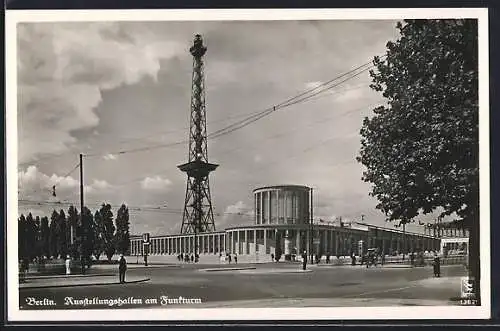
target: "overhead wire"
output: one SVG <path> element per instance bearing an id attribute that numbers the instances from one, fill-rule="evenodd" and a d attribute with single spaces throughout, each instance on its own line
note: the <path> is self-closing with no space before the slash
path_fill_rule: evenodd
<path id="1" fill-rule="evenodd" d="M 278 110 L 300 103 L 304 102 L 318 95 L 334 88 L 352 79 L 369 70 L 373 65 L 356 72 L 357 71 L 371 63 L 372 61 L 365 63 L 313 88 L 307 90 L 274 106 L 265 109 L 261 111 L 256 112 L 245 118 L 213 132 L 207 135 L 207 139 L 214 139 L 228 134 L 245 127 L 269 115 Z M 166 143 L 121 150 L 109 153 L 116 155 L 148 151 L 156 149 L 184 145 L 190 141 L 186 139 L 181 141 Z M 104 156 L 104 154 L 98 153 L 91 153 L 86 155 L 86 157 Z M 344 77 L 348 77 L 335 84 L 331 85 L 330 84 Z M 315 92 L 309 96 L 311 92 Z"/>
<path id="2" fill-rule="evenodd" d="M 129 205 L 125 204 L 129 211 L 130 212 L 154 212 L 170 214 L 176 214 L 178 215 L 183 213 L 183 209 L 174 209 L 168 208 L 161 206 L 139 206 Z M 66 207 L 73 206 L 77 205 L 77 203 L 69 201 L 51 201 L 35 200 L 19 199 L 18 201 L 20 204 L 34 206 L 32 205 L 41 206 L 46 206 L 50 207 L 57 206 L 62 206 Z M 217 216 L 226 215 L 234 215 L 245 216 L 245 213 L 239 212 L 218 212 L 213 214 Z M 103 204 L 109 204 L 106 202 L 87 202 L 86 207 L 88 206 L 99 207 Z"/>
<path id="3" fill-rule="evenodd" d="M 356 77 L 370 69 L 373 65 L 363 69 L 362 68 L 367 66 L 370 62 L 368 62 L 328 81 L 288 99 L 272 107 L 270 107 L 262 111 L 254 112 L 242 120 L 236 122 L 209 134 L 206 138 L 211 139 L 220 137 L 245 127 L 265 117 L 278 110 L 310 100 L 315 97 L 344 83 L 347 81 Z M 110 154 L 122 154 L 131 153 L 178 145 L 185 144 L 189 141 L 187 139 L 182 141 L 141 147 L 118 151 Z M 91 153 L 85 155 L 86 158 L 104 154 Z M 65 177 L 66 177 L 78 168 L 79 164 L 76 165 Z M 329 85 L 343 77 L 348 77 L 335 84 Z M 307 152 L 315 147 L 313 146 L 301 152 Z M 329 141 L 334 138 L 330 138 L 326 141 Z M 137 180 L 127 181 L 129 182 L 133 182 Z M 356 73 L 360 68 L 362 70 Z M 326 143 L 325 141 L 320 144 Z M 182 211 L 177 212 L 182 213 Z"/>

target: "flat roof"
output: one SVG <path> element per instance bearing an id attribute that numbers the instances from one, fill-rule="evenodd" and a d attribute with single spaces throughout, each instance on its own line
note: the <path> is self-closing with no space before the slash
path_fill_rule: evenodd
<path id="1" fill-rule="evenodd" d="M 288 184 L 290 185 L 283 184 L 285 185 L 278 185 L 259 187 L 254 189 L 253 192 L 260 190 L 271 189 L 277 189 L 290 188 L 294 188 L 304 190 L 310 190 L 310 187 L 303 185 Z"/>

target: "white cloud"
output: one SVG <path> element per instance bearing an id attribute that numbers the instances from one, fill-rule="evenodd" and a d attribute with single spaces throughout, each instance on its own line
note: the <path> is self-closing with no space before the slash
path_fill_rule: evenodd
<path id="1" fill-rule="evenodd" d="M 93 187 L 95 189 L 99 190 L 103 190 L 111 188 L 111 186 L 109 183 L 104 180 L 94 180 L 93 184 L 90 186 Z"/>
<path id="2" fill-rule="evenodd" d="M 39 194 L 48 195 L 52 192 L 52 186 L 57 185 L 57 191 L 67 192 L 76 189 L 79 185 L 79 181 L 70 176 L 64 177 L 53 174 L 49 176 L 39 171 L 36 166 L 30 166 L 24 171 L 20 171 L 18 174 L 18 180 L 19 190 L 22 198 L 25 195 L 31 196 L 34 194 L 41 195 Z"/>
<path id="3" fill-rule="evenodd" d="M 244 224 L 252 224 L 253 212 L 243 201 L 239 201 L 235 203 L 226 207 L 220 221 L 216 221 L 217 225 L 219 228 L 223 227 L 239 225 Z"/>
<path id="4" fill-rule="evenodd" d="M 24 171 L 20 171 L 18 174 L 18 181 L 20 197 L 21 199 L 28 198 L 33 198 L 43 200 L 47 200 L 48 198 L 52 198 L 52 187 L 56 185 L 56 197 L 60 199 L 69 199 L 79 195 L 79 191 L 80 181 L 70 176 L 65 177 L 54 174 L 50 176 L 42 172 L 35 166 L 30 166 Z M 91 185 L 85 185 L 85 193 L 99 193 L 111 189 L 112 187 L 109 183 L 104 180 L 100 180 L 94 179 Z"/>
<path id="5" fill-rule="evenodd" d="M 238 201 L 238 202 L 232 205 L 227 206 L 225 210 L 225 213 L 227 214 L 231 214 L 244 213 L 246 210 L 247 212 L 247 207 L 245 203 L 242 201 Z"/>
<path id="6" fill-rule="evenodd" d="M 165 178 L 165 179 L 160 176 L 157 176 L 153 177 L 147 177 L 143 180 L 141 182 L 141 187 L 146 190 L 159 191 L 164 191 L 168 189 L 172 184 L 170 180 Z"/>
<path id="7" fill-rule="evenodd" d="M 309 82 L 305 84 L 306 89 L 314 89 L 318 87 L 322 84 L 323 84 L 322 82 L 318 81 L 312 81 L 314 82 Z"/>
<path id="8" fill-rule="evenodd" d="M 115 155 L 111 154 L 106 154 L 108 155 L 104 155 L 103 158 L 105 160 L 115 160 L 118 158 Z"/>
<path id="9" fill-rule="evenodd" d="M 47 153 L 60 153 L 76 142 L 71 132 L 82 129 L 91 129 L 99 125 L 99 118 L 94 109 L 102 102 L 102 91 L 136 83 L 146 77 L 156 79 L 160 66 L 160 59 L 169 58 L 185 50 L 185 45 L 163 41 L 148 30 L 137 25 L 120 23 L 26 23 L 18 25 L 18 78 L 19 82 L 18 95 L 20 130 L 20 162 L 30 161 L 40 151 Z"/>

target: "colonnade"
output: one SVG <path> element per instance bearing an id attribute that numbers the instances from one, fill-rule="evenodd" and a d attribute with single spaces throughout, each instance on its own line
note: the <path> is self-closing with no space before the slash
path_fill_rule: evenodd
<path id="1" fill-rule="evenodd" d="M 340 256 L 349 255 L 353 252 L 359 256 L 359 242 L 363 241 L 366 248 L 378 248 L 386 254 L 391 254 L 396 251 L 400 253 L 414 251 L 419 249 L 431 251 L 440 249 L 440 240 L 436 238 L 415 234 L 379 230 L 376 236 L 371 231 L 325 226 L 313 229 L 302 227 L 288 227 L 284 228 L 256 226 L 255 227 L 227 229 L 225 232 L 209 233 L 193 235 L 181 235 L 150 238 L 149 255 L 167 255 L 185 253 L 194 253 L 196 248 L 199 254 L 214 254 L 227 253 L 243 255 L 258 255 L 274 254 L 279 244 L 282 254 L 301 254 L 304 250 L 310 253 L 312 243 L 312 252 Z M 143 240 L 138 237 L 131 240 L 131 255 L 143 255 Z M 195 237 L 197 242 L 195 249 Z"/>
<path id="2" fill-rule="evenodd" d="M 150 238 L 149 255 L 169 255 L 185 253 L 192 253 L 196 250 L 201 254 L 217 254 L 226 250 L 225 239 L 225 233 L 206 233 L 208 234 L 187 235 L 160 237 L 156 237 Z M 131 239 L 130 254 L 134 256 L 137 255 L 144 255 L 142 238 Z"/>

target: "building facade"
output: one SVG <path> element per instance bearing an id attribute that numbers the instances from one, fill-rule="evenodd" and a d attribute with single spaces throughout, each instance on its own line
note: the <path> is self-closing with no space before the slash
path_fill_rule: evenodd
<path id="1" fill-rule="evenodd" d="M 419 250 L 430 251 L 441 250 L 441 240 L 431 235 L 407 232 L 360 223 L 341 225 L 311 222 L 313 214 L 311 208 L 312 191 L 308 186 L 290 185 L 276 186 L 262 187 L 254 190 L 254 210 L 255 222 L 246 226 L 230 227 L 221 231 L 192 234 L 155 236 L 150 239 L 149 255 L 165 255 L 194 254 L 196 247 L 200 256 L 207 255 L 231 254 L 246 255 L 255 257 L 280 254 L 288 258 L 298 255 L 305 251 L 309 254 L 315 254 L 337 256 L 346 256 L 352 253 L 360 255 L 362 250 L 368 248 L 377 248 L 388 255 Z M 140 256 L 144 254 L 142 236 L 132 236 L 130 250 L 131 256 Z"/>

